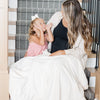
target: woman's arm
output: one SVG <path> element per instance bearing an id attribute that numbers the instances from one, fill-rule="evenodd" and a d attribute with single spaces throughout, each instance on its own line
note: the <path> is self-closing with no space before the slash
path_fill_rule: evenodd
<path id="1" fill-rule="evenodd" d="M 54 13 L 47 23 L 48 24 L 52 23 L 52 26 L 51 31 L 53 35 L 53 32 L 54 28 L 58 25 L 62 18 L 63 18 L 62 15 L 61 11 Z M 51 51 L 51 42 L 49 42 L 48 46 L 48 50 Z"/>
<path id="2" fill-rule="evenodd" d="M 85 55 L 86 53 L 84 47 L 84 40 L 81 35 L 80 33 L 79 36 L 78 36 L 76 41 L 75 44 L 74 44 L 72 49 L 65 50 L 65 53 L 68 54 L 74 55 L 77 56 L 81 56 L 81 57 Z"/>
<path id="3" fill-rule="evenodd" d="M 82 56 L 86 55 L 86 53 L 84 49 L 84 41 L 81 36 L 82 35 L 79 35 L 72 49 L 62 50 L 57 51 L 51 54 L 51 56 L 60 55 L 67 55 L 68 54 L 73 55 L 77 57 L 84 57 Z"/>
<path id="4" fill-rule="evenodd" d="M 62 14 L 59 10 L 59 12 L 54 13 L 47 23 L 47 30 L 49 35 L 48 38 L 49 40 L 54 40 L 53 37 L 53 32 L 54 28 L 58 25 L 62 18 Z M 50 41 L 50 42 L 51 42 L 52 41 Z"/>
<path id="5" fill-rule="evenodd" d="M 47 23 L 48 24 L 52 23 L 54 27 L 55 26 L 58 25 L 58 24 L 62 18 L 63 17 L 61 11 L 54 13 Z"/>
<path id="6" fill-rule="evenodd" d="M 54 56 L 61 55 L 66 55 L 65 51 L 63 50 L 59 50 L 57 51 L 53 53 L 52 52 L 50 56 Z"/>

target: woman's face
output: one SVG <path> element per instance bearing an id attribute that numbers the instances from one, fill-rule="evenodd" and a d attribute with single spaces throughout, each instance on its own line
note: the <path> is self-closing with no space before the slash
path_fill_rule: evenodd
<path id="1" fill-rule="evenodd" d="M 64 19 L 64 9 L 62 4 L 61 8 L 61 12 Z"/>
<path id="2" fill-rule="evenodd" d="M 39 30 L 40 29 L 44 32 L 46 29 L 46 25 L 43 19 L 39 18 L 40 19 L 37 19 L 33 25 L 35 25 L 33 26 Z"/>
<path id="3" fill-rule="evenodd" d="M 63 6 L 61 8 L 61 12 L 63 17 L 63 21 L 67 24 L 67 22 L 65 16 L 64 17 L 65 14 Z"/>

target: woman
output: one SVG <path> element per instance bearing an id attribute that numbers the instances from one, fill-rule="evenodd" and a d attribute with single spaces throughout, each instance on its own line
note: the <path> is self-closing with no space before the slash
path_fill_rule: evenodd
<path id="1" fill-rule="evenodd" d="M 11 100 L 86 100 L 84 96 L 84 90 L 88 88 L 87 80 L 85 74 L 84 75 L 84 70 L 86 59 L 87 58 L 86 51 L 89 52 L 90 50 L 92 38 L 91 37 L 91 28 L 89 23 L 85 16 L 83 15 L 82 10 L 78 1 L 74 0 L 68 0 L 63 3 L 62 8 L 62 13 L 65 24 L 68 23 L 67 26 L 68 30 L 67 37 L 68 35 L 68 40 L 71 49 L 67 50 L 62 50 L 52 53 L 51 56 L 46 56 L 42 55 L 35 57 L 26 57 L 20 60 L 14 64 L 10 67 L 10 86 L 9 90 L 11 98 Z M 53 27 L 56 26 L 60 19 L 61 18 L 57 19 Z M 62 55 L 60 56 L 53 56 L 55 55 Z"/>
<path id="2" fill-rule="evenodd" d="M 49 52 L 50 50 L 52 54 L 53 52 L 57 51 L 58 51 L 58 52 L 64 54 L 62 53 L 66 54 L 64 53 L 66 52 L 62 51 L 61 52 L 57 50 L 63 50 L 68 49 L 73 46 L 73 50 L 75 46 L 75 48 L 78 47 L 74 45 L 76 41 L 77 39 L 78 41 L 77 36 L 79 39 L 79 37 L 82 38 L 83 37 L 82 41 L 84 38 L 85 42 L 85 50 L 86 52 L 88 48 L 89 50 L 91 45 L 92 39 L 92 35 L 91 37 L 92 33 L 91 35 L 92 28 L 89 22 L 86 17 L 85 17 L 82 11 L 82 9 L 78 1 L 79 0 L 66 0 L 63 4 L 62 11 L 60 12 L 56 12 L 51 18 L 48 22 L 48 24 L 51 23 L 53 24 L 52 31 L 52 32 L 54 35 L 54 40 L 52 44 L 53 45 L 49 44 L 48 50 L 49 48 Z M 74 2 L 74 5 L 75 3 L 77 7 L 76 7 L 78 11 L 76 13 L 76 9 L 72 10 L 72 16 L 70 13 L 67 9 L 69 7 L 66 7 L 66 3 L 68 3 L 69 2 Z M 68 32 L 68 28 L 70 31 L 71 32 Z M 90 47 L 87 47 L 86 45 L 89 44 L 88 46 Z M 81 37 L 80 36 L 78 37 L 78 35 L 82 35 L 81 36 Z M 83 14 L 83 18 L 82 19 L 82 14 Z M 68 13 L 64 13 L 64 11 L 66 12 Z M 80 34 L 79 33 L 78 31 L 80 31 Z M 79 15 L 74 15 L 77 14 Z M 85 33 L 87 32 L 88 34 Z M 84 51 L 84 46 L 83 49 Z M 65 15 L 65 19 L 64 17 Z M 72 24 L 70 25 L 68 24 Z M 69 28 L 67 27 L 69 26 Z M 76 30 L 76 34 L 75 32 Z M 84 44 L 83 42 L 82 44 Z"/>

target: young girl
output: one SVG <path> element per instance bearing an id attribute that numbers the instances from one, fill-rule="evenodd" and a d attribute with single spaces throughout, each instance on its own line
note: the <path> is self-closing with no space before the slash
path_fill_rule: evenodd
<path id="1" fill-rule="evenodd" d="M 38 15 L 34 15 L 36 16 L 32 16 L 32 21 L 30 25 L 29 32 L 29 44 L 28 49 L 25 55 L 26 56 L 35 56 L 39 55 L 43 53 L 43 51 L 47 49 L 47 41 L 52 42 L 53 40 L 53 36 L 51 30 L 52 24 L 46 25 L 43 19 L 39 18 Z"/>

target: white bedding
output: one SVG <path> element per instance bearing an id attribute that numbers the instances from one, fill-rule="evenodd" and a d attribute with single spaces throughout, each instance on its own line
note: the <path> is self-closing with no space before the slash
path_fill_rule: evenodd
<path id="1" fill-rule="evenodd" d="M 51 56 L 46 56 L 40 55 L 42 56 L 32 57 L 27 57 L 23 58 L 11 66 L 9 72 L 10 79 L 9 82 L 9 91 L 11 99 L 12 100 L 86 100 L 84 96 L 84 90 L 88 88 L 87 80 L 84 72 L 84 68 L 82 66 L 80 62 L 77 58 L 70 55 L 59 56 L 49 57 Z"/>

